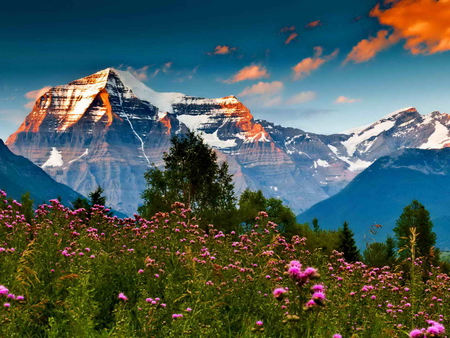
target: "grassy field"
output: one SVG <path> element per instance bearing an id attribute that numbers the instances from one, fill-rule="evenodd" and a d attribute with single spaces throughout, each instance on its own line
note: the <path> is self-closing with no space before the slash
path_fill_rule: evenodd
<path id="1" fill-rule="evenodd" d="M 207 231 L 200 230 L 194 217 L 178 203 L 171 213 L 159 213 L 147 221 L 138 217 L 125 219 L 106 216 L 104 208 L 98 207 L 89 216 L 83 209 L 72 211 L 55 200 L 38 208 L 33 219 L 27 221 L 19 203 L 0 200 L 0 337 L 291 337 L 442 337 L 450 315 L 450 277 L 432 267 L 424 280 L 421 259 L 407 262 L 408 275 L 398 267 L 370 268 L 361 262 L 347 263 L 338 252 L 327 258 L 319 250 L 311 252 L 305 249 L 306 238 L 287 239 L 279 235 L 276 224 L 267 221 L 265 212 L 260 214 L 252 228 L 241 234 L 223 233 L 211 225 Z"/>

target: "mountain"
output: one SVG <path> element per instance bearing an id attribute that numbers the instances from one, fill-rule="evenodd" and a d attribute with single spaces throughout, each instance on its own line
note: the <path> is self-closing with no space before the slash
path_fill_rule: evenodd
<path id="1" fill-rule="evenodd" d="M 450 218 L 450 148 L 429 150 L 417 149 L 401 149 L 388 156 L 381 157 L 359 175 L 340 192 L 328 199 L 317 204 L 298 216 L 299 222 L 311 222 L 312 218 L 317 217 L 322 228 L 337 229 L 345 221 L 349 222 L 350 227 L 354 230 L 357 241 L 361 246 L 368 239 L 384 240 L 386 234 L 391 233 L 396 221 L 402 213 L 405 206 L 411 203 L 414 198 L 420 201 L 430 212 L 438 240 L 438 247 L 445 249 L 450 248 L 449 230 Z M 379 233 L 375 236 L 369 233 L 370 227 L 375 224 L 381 224 L 382 228 L 378 229 Z"/>
<path id="2" fill-rule="evenodd" d="M 29 192 L 31 197 L 35 203 L 39 204 L 43 202 L 47 203 L 50 200 L 61 196 L 61 201 L 66 205 L 70 205 L 73 200 L 80 196 L 79 194 L 67 186 L 56 182 L 43 170 L 24 157 L 15 155 L 11 152 L 1 139 L 0 141 L 0 189 L 4 190 L 7 194 L 15 199 L 20 200 L 22 194 Z"/>
<path id="3" fill-rule="evenodd" d="M 146 188 L 143 175 L 152 163 L 158 166 L 162 165 L 162 154 L 169 149 L 171 137 L 191 129 L 203 133 L 204 140 L 216 149 L 220 159 L 228 161 L 235 180 L 237 193 L 248 187 L 262 190 L 268 196 L 279 196 L 296 211 L 303 210 L 328 196 L 310 173 L 302 171 L 285 151 L 279 148 L 262 125 L 255 122 L 249 110 L 233 96 L 216 99 L 199 98 L 177 93 L 157 93 L 140 82 L 128 72 L 112 69 L 107 69 L 62 86 L 54 87 L 38 99 L 33 109 L 18 130 L 8 138 L 7 144 L 13 152 L 25 156 L 44 169 L 58 181 L 66 184 L 85 195 L 100 185 L 105 189 L 106 195 L 113 208 L 129 214 L 135 212 L 140 201 L 140 193 Z"/>
<path id="4" fill-rule="evenodd" d="M 179 93 L 157 93 L 127 72 L 109 68 L 67 84 L 52 88 L 37 100 L 31 112 L 16 132 L 8 138 L 7 144 L 14 153 L 26 157 L 42 168 L 56 180 L 85 195 L 100 185 L 105 189 L 107 199 L 114 209 L 130 214 L 135 212 L 140 202 L 140 194 L 145 188 L 143 175 L 150 165 L 163 166 L 162 154 L 169 149 L 171 136 L 185 133 L 189 129 L 202 133 L 205 141 L 215 149 L 220 160 L 228 160 L 238 194 L 248 187 L 254 190 L 261 189 L 266 196 L 280 198 L 298 214 L 313 205 L 337 193 L 378 158 L 403 148 L 444 148 L 450 143 L 448 115 L 436 112 L 423 116 L 413 108 L 405 108 L 390 114 L 371 124 L 345 133 L 330 135 L 315 134 L 295 128 L 279 126 L 265 120 L 255 120 L 249 110 L 234 96 L 212 99 L 194 97 Z"/>

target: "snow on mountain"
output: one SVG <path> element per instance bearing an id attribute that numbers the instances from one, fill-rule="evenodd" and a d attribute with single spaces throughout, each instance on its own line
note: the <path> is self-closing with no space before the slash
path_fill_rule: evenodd
<path id="1" fill-rule="evenodd" d="M 151 89 L 127 72 L 109 68 L 91 75 L 51 89 L 37 100 L 35 106 L 17 131 L 6 141 L 11 150 L 26 157 L 46 170 L 52 177 L 85 195 L 100 185 L 105 189 L 108 200 L 115 209 L 129 214 L 134 213 L 140 202 L 140 193 L 145 187 L 143 175 L 151 164 L 162 166 L 162 154 L 169 149 L 171 137 L 184 134 L 190 129 L 201 134 L 207 144 L 215 148 L 220 159 L 228 161 L 233 174 L 238 194 L 245 188 L 260 189 L 269 197 L 279 197 L 297 212 L 304 210 L 316 203 L 337 193 L 373 162 L 402 148 L 442 148 L 450 145 L 450 116 L 436 112 L 423 116 L 411 107 L 398 110 L 366 126 L 355 128 L 346 134 L 323 135 L 306 132 L 297 128 L 279 126 L 265 120 L 254 120 L 249 110 L 234 96 L 213 99 L 190 96 L 180 93 L 160 93 Z"/>

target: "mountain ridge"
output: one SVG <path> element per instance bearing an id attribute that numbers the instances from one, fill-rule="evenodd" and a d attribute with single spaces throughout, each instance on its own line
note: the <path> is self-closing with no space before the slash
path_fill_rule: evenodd
<path id="1" fill-rule="evenodd" d="M 435 113 L 422 116 L 412 107 L 394 112 L 354 133 L 325 135 L 307 132 L 297 128 L 279 126 L 264 120 L 255 120 L 249 109 L 234 96 L 212 99 L 191 96 L 178 93 L 159 93 L 151 89 L 127 72 L 109 68 L 62 86 L 53 87 L 39 98 L 32 110 L 18 130 L 8 138 L 7 144 L 13 152 L 25 156 L 44 169 L 53 177 L 85 195 L 97 185 L 104 186 L 108 200 L 115 209 L 132 214 L 140 203 L 139 193 L 146 187 L 142 175 L 151 164 L 162 166 L 162 154 L 170 148 L 170 137 L 185 133 L 189 129 L 201 133 L 206 143 L 215 148 L 220 160 L 229 160 L 238 195 L 244 188 L 261 189 L 267 197 L 279 197 L 297 213 L 301 212 L 338 192 L 377 159 L 402 148 L 441 148 L 450 145 L 449 131 L 450 127 L 448 115 Z"/>

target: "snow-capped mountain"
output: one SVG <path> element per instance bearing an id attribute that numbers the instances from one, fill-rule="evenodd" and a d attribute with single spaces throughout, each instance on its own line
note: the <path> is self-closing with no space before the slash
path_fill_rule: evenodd
<path id="1" fill-rule="evenodd" d="M 267 197 L 279 197 L 296 212 L 301 212 L 318 202 L 338 192 L 360 172 L 380 157 L 402 148 L 441 148 L 450 143 L 448 115 L 435 112 L 422 117 L 414 108 L 406 108 L 390 114 L 370 125 L 345 133 L 330 135 L 313 134 L 299 129 L 279 126 L 263 120 L 254 120 L 249 110 L 234 96 L 212 99 L 200 98 L 177 93 L 157 93 L 127 72 L 109 68 L 65 85 L 52 88 L 38 99 L 33 109 L 20 127 L 6 142 L 11 150 L 28 158 L 44 169 L 58 181 L 66 184 L 85 195 L 100 185 L 105 189 L 109 203 L 116 209 L 129 214 L 135 212 L 145 185 L 143 174 L 151 164 L 162 165 L 162 154 L 169 149 L 171 137 L 191 129 L 201 133 L 208 144 L 215 148 L 221 160 L 227 160 L 234 175 L 237 194 L 247 187 L 255 190 L 260 188 Z"/>
<path id="2" fill-rule="evenodd" d="M 65 183 L 85 195 L 99 184 L 105 189 L 109 203 L 116 209 L 130 214 L 135 212 L 140 200 L 140 193 L 146 188 L 143 175 L 152 163 L 162 166 L 162 154 L 170 148 L 170 138 L 174 135 L 186 132 L 189 128 L 202 133 L 205 141 L 216 149 L 221 160 L 227 160 L 234 175 L 237 194 L 247 187 L 263 190 L 267 196 L 278 196 L 291 205 L 294 210 L 303 210 L 328 196 L 309 172 L 303 172 L 293 161 L 288 154 L 278 147 L 263 126 L 255 122 L 249 110 L 233 96 L 215 99 L 198 98 L 177 93 L 157 93 L 140 82 L 129 73 L 113 69 L 107 69 L 86 77 L 51 89 L 38 99 L 32 111 L 18 130 L 6 142 L 15 153 L 25 156 L 44 169 L 58 181 Z"/>

